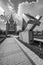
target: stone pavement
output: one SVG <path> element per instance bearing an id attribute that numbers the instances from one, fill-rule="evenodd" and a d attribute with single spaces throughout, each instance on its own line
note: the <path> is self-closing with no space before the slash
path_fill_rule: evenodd
<path id="1" fill-rule="evenodd" d="M 6 38 L 4 42 L 0 45 L 0 65 L 32 65 L 32 61 L 31 63 L 30 59 L 27 58 L 29 57 L 27 57 L 19 46 L 18 43 L 13 36 L 10 38 Z"/>
<path id="2" fill-rule="evenodd" d="M 25 46 L 19 41 L 15 38 L 15 39 L 18 43 L 18 44 L 22 49 L 28 57 L 30 57 L 31 60 L 37 65 L 43 65 L 43 59 L 39 58 L 35 53 Z"/>

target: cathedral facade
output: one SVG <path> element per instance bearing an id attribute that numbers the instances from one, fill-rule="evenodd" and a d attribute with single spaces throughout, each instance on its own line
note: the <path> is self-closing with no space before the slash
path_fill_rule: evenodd
<path id="1" fill-rule="evenodd" d="M 14 32 L 15 34 L 16 30 L 16 21 L 15 23 L 11 14 L 10 20 L 9 18 L 9 23 L 7 20 L 6 27 L 6 32 L 9 33 L 10 31 L 10 33 Z"/>

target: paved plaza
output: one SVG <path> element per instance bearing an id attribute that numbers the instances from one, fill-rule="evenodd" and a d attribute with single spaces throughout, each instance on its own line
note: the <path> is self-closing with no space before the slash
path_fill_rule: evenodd
<path id="1" fill-rule="evenodd" d="M 28 59 L 28 58 L 24 53 L 17 43 L 17 42 L 14 38 L 13 36 L 9 38 L 6 38 L 2 44 L 0 46 L 0 65 L 32 65 L 32 61 L 31 63 L 30 59 Z"/>

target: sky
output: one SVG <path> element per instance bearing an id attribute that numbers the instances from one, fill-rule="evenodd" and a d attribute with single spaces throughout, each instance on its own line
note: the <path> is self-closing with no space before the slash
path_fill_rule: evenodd
<path id="1" fill-rule="evenodd" d="M 43 15 L 42 13 L 43 9 L 43 0 L 37 0 L 39 2 L 34 4 L 33 2 L 33 4 L 29 4 L 29 1 L 33 1 L 31 0 L 0 0 L 0 6 L 3 7 L 3 8 L 6 12 L 6 14 L 10 14 L 11 13 L 7 11 L 9 11 L 9 7 L 10 5 L 13 9 L 14 8 L 15 13 L 18 12 L 18 10 L 20 14 L 20 12 L 23 13 L 21 12 L 25 13 L 23 12 L 27 13 L 31 13 L 32 15 L 36 15 L 37 13 L 41 15 Z M 37 1 L 35 0 L 33 0 L 35 1 Z M 21 11 L 19 11 L 19 10 L 20 10 Z"/>
<path id="2" fill-rule="evenodd" d="M 17 11 L 18 7 L 19 4 L 26 1 L 26 0 L 0 0 L 0 4 L 1 4 L 1 6 L 3 6 L 3 7 L 7 7 L 8 4 L 10 4 L 11 5 L 14 6 L 15 10 Z M 30 0 L 27 0 L 27 1 L 30 1 Z M 33 0 L 33 1 L 36 1 L 36 0 Z M 32 1 L 32 0 L 31 0 Z"/>
<path id="3" fill-rule="evenodd" d="M 0 7 L 2 7 L 4 11 L 5 10 L 5 13 L 8 16 L 9 15 L 10 17 L 11 11 L 13 11 L 14 13 L 17 13 L 19 16 L 22 15 L 23 13 L 28 13 L 34 16 L 36 16 L 36 15 L 42 15 L 43 16 L 43 0 L 37 0 L 37 2 L 35 2 L 36 0 L 34 0 L 35 3 L 33 3 L 31 4 L 31 3 L 29 3 L 30 0 L 0 0 Z M 43 18 L 41 20 L 43 22 Z M 3 27 L 4 27 L 4 24 Z M 31 0 L 32 1 L 32 0 Z M 0 10 L 1 11 L 1 10 Z"/>
<path id="4" fill-rule="evenodd" d="M 29 13 L 34 16 L 36 16 L 38 14 L 43 16 L 43 0 L 34 0 L 34 2 L 37 1 L 37 3 L 33 3 L 31 4 L 28 2 L 33 0 L 0 0 L 0 6 L 5 10 L 5 14 L 10 16 L 10 13 L 12 13 L 8 10 L 13 9 L 14 13 L 17 13 L 21 15 L 23 13 Z"/>
<path id="5" fill-rule="evenodd" d="M 0 15 L 3 14 L 4 10 L 1 6 L 0 9 Z"/>

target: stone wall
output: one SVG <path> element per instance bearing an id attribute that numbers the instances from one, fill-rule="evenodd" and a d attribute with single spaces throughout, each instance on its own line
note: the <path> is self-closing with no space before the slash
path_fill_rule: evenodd
<path id="1" fill-rule="evenodd" d="M 29 44 L 29 34 L 28 30 L 26 31 L 24 31 L 20 33 L 19 32 L 19 36 L 20 40 L 21 40 Z"/>

